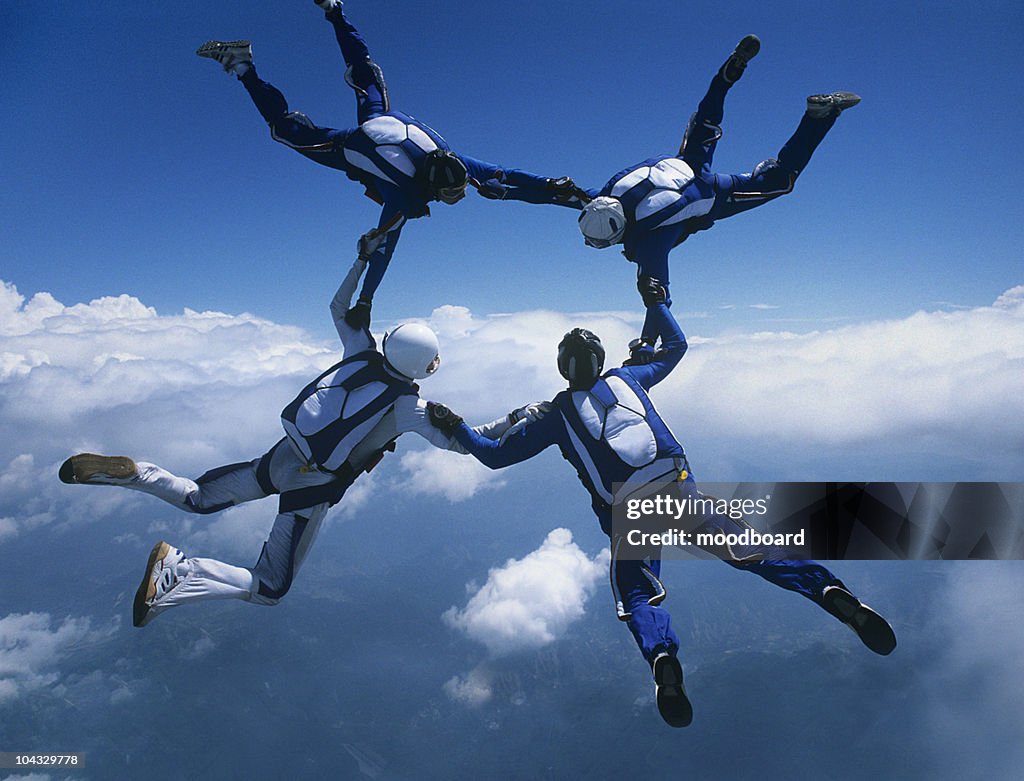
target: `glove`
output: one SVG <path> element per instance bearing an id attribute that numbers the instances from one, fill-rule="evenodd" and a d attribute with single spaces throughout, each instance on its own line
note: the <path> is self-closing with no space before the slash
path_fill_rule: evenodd
<path id="1" fill-rule="evenodd" d="M 505 198 L 510 188 L 502 182 L 503 172 L 498 171 L 496 176 L 478 185 L 477 189 L 479 194 L 486 198 L 494 200 L 501 200 Z"/>
<path id="2" fill-rule="evenodd" d="M 463 423 L 463 418 L 454 413 L 445 405 L 433 402 L 427 402 L 428 419 L 431 424 L 449 437 L 451 437 L 458 426 Z"/>
<path id="3" fill-rule="evenodd" d="M 565 176 L 553 179 L 548 179 L 546 183 L 547 189 L 554 193 L 554 200 L 558 203 L 568 204 L 579 203 L 585 199 L 585 195 L 570 177 Z"/>
<path id="4" fill-rule="evenodd" d="M 623 366 L 632 366 L 645 365 L 651 363 L 655 358 L 656 353 L 654 343 L 652 340 L 641 337 L 633 340 L 629 343 L 630 357 L 624 362 Z"/>
<path id="5" fill-rule="evenodd" d="M 373 229 L 362 235 L 359 239 L 357 243 L 358 258 L 365 261 L 383 244 L 387 237 L 387 233 Z"/>
<path id="6" fill-rule="evenodd" d="M 355 330 L 369 329 L 371 318 L 371 308 L 372 300 L 360 297 L 355 305 L 350 308 L 346 313 L 344 318 L 347 325 Z"/>
<path id="7" fill-rule="evenodd" d="M 524 420 L 527 424 L 535 421 L 541 418 L 555 406 L 550 402 L 534 402 L 511 411 L 508 415 L 508 422 L 512 425 Z"/>
<path id="8" fill-rule="evenodd" d="M 637 288 L 645 306 L 649 306 L 666 303 L 668 296 L 666 287 L 658 280 L 652 277 L 644 275 L 638 275 Z"/>

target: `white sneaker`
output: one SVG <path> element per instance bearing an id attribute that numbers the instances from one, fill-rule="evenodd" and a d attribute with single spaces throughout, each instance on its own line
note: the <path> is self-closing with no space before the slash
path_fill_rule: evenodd
<path id="1" fill-rule="evenodd" d="M 137 477 L 137 466 L 131 458 L 124 456 L 106 456 L 89 453 L 83 453 L 71 457 L 61 465 L 58 475 L 60 480 L 67 484 L 105 484 L 122 485 L 130 482 Z"/>
<path id="2" fill-rule="evenodd" d="M 133 606 L 133 626 L 143 627 L 169 606 L 160 606 L 160 601 L 182 582 L 183 578 L 178 573 L 178 565 L 187 560 L 183 552 L 162 541 L 154 546 L 149 557 L 145 574 L 137 591 Z"/>
<path id="3" fill-rule="evenodd" d="M 326 13 L 328 13 L 343 6 L 341 0 L 314 0 L 315 4 Z"/>
<path id="4" fill-rule="evenodd" d="M 825 118 L 839 115 L 842 111 L 857 105 L 861 102 L 861 97 L 851 92 L 836 92 L 828 94 L 811 95 L 807 99 L 807 116 L 814 118 Z"/>
<path id="5" fill-rule="evenodd" d="M 252 65 L 253 61 L 251 42 L 247 40 L 239 40 L 227 42 L 211 40 L 203 44 L 196 52 L 198 56 L 212 59 L 221 64 L 226 72 L 231 72 L 234 67 L 243 64 Z"/>

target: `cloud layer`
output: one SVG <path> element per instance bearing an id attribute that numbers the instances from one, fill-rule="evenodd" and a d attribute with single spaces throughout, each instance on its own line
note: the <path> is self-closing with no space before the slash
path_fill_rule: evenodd
<path id="1" fill-rule="evenodd" d="M 124 453 L 194 476 L 216 465 L 257 457 L 281 436 L 278 413 L 306 381 L 339 357 L 335 340 L 320 341 L 299 329 L 250 316 L 190 311 L 168 316 L 125 294 L 66 306 L 44 292 L 27 299 L 8 282 L 0 287 L 0 543 L 63 518 L 75 523 L 131 506 L 157 516 L 153 502 L 113 491 L 67 488 L 52 478 L 66 455 L 83 450 Z M 715 479 L 744 479 L 750 464 L 775 463 L 785 471 L 787 449 L 814 459 L 808 479 L 836 479 L 835 470 L 886 480 L 870 471 L 877 461 L 902 464 L 918 479 L 929 479 L 948 456 L 973 463 L 959 479 L 1013 479 L 1024 465 L 1024 286 L 1009 289 L 988 307 L 916 313 L 904 319 L 864 323 L 805 333 L 763 332 L 706 339 L 690 330 L 691 349 L 677 371 L 654 391 L 653 398 L 684 444 L 698 443 L 697 462 L 716 466 Z M 622 360 L 640 322 L 636 314 L 527 312 L 478 318 L 461 306 L 440 306 L 428 321 L 441 335 L 443 369 L 423 383 L 422 395 L 446 402 L 468 420 L 481 423 L 531 400 L 551 398 L 563 385 L 554 366 L 555 346 L 563 332 L 579 324 L 597 332 L 606 342 L 609 366 Z M 387 488 L 464 500 L 513 476 L 488 474 L 469 459 L 429 452 L 407 452 L 401 456 L 402 479 Z M 225 539 L 248 522 L 240 514 L 219 524 Z M 400 447 L 418 449 L 417 437 L 406 437 Z"/>
<path id="2" fill-rule="evenodd" d="M 58 622 L 46 613 L 13 613 L 0 618 L 0 706 L 37 689 L 50 686 L 59 680 L 58 666 L 62 659 L 84 644 L 101 640 L 109 636 L 115 627 L 104 630 L 93 630 L 90 619 L 68 617 Z"/>

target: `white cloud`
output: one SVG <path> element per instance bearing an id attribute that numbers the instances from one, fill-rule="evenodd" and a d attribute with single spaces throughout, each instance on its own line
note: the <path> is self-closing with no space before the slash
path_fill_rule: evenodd
<path id="1" fill-rule="evenodd" d="M 484 489 L 495 489 L 505 485 L 506 481 L 471 457 L 437 449 L 428 449 L 405 453 L 400 460 L 400 466 L 407 476 L 401 483 L 405 489 L 415 494 L 436 495 L 443 496 L 453 502 L 468 499 Z"/>
<path id="2" fill-rule="evenodd" d="M 453 606 L 443 616 L 445 622 L 485 646 L 493 658 L 521 651 L 538 649 L 563 636 L 571 625 L 583 615 L 585 603 L 607 572 L 609 554 L 606 548 L 591 560 L 574 542 L 570 530 L 559 528 L 550 532 L 541 546 L 521 559 L 510 559 L 502 567 L 491 570 L 483 587 L 460 609 Z"/>
<path id="3" fill-rule="evenodd" d="M 489 701 L 493 695 L 492 677 L 486 666 L 482 665 L 470 671 L 464 676 L 455 675 L 444 684 L 443 689 L 447 696 L 454 701 L 469 707 L 477 707 Z"/>
<path id="4" fill-rule="evenodd" d="M 48 613 L 12 614 L 0 618 L 0 705 L 57 682 L 60 676 L 57 667 L 62 659 L 84 644 L 98 641 L 108 637 L 116 628 L 116 623 L 106 629 L 94 630 L 89 618 L 68 617 L 57 623 Z"/>
<path id="5" fill-rule="evenodd" d="M 679 369 L 654 394 L 670 420 L 699 421 L 722 437 L 789 442 L 838 450 L 848 444 L 876 444 L 882 453 L 937 449 L 1011 465 L 1021 463 L 1020 443 L 1024 441 L 1024 287 L 1005 292 L 993 306 L 953 312 L 918 312 L 905 319 L 866 323 L 810 333 L 766 332 L 697 341 Z"/>
<path id="6" fill-rule="evenodd" d="M 0 517 L 0 541 L 7 537 L 13 537 L 17 532 L 17 525 L 14 518 L 4 517 Z"/>

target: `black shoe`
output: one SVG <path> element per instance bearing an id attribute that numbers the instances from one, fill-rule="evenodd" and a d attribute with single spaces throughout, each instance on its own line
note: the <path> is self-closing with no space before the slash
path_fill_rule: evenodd
<path id="1" fill-rule="evenodd" d="M 826 118 L 838 116 L 842 111 L 857 105 L 861 102 L 861 97 L 851 92 L 835 92 L 833 93 L 808 96 L 806 114 L 812 118 Z"/>
<path id="2" fill-rule="evenodd" d="M 760 47 L 760 41 L 757 36 L 752 34 L 744 37 L 737 45 L 734 51 L 723 65 L 719 72 L 723 79 L 729 84 L 735 83 L 742 76 L 748 62 L 758 54 Z"/>
<path id="3" fill-rule="evenodd" d="M 662 653 L 654 661 L 652 666 L 656 687 L 656 701 L 659 713 L 670 726 L 680 728 L 690 725 L 693 717 L 692 707 L 687 697 L 683 683 L 683 673 L 681 665 L 676 657 L 667 653 Z"/>
<path id="4" fill-rule="evenodd" d="M 893 629 L 878 613 L 862 603 L 850 592 L 843 587 L 834 585 L 825 588 L 822 594 L 822 605 L 825 609 L 852 629 L 869 649 L 880 655 L 888 655 L 893 651 L 897 643 Z"/>

